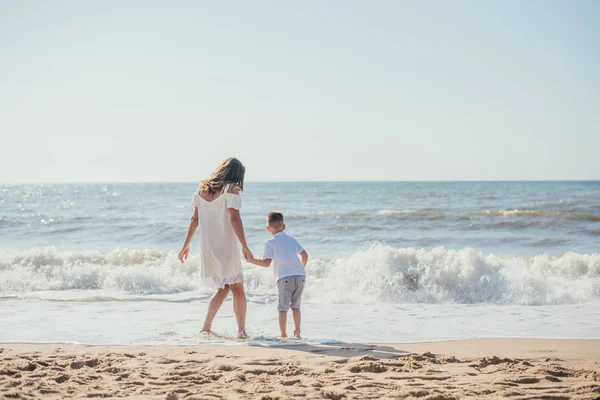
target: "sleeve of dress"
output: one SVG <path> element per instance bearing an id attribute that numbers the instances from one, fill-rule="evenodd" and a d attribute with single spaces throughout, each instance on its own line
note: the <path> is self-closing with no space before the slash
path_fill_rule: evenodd
<path id="1" fill-rule="evenodd" d="M 241 196 L 238 194 L 230 193 L 226 193 L 227 199 L 226 198 L 227 204 L 227 208 L 231 208 L 233 209 L 240 210 L 241 208 Z"/>
<path id="2" fill-rule="evenodd" d="M 192 206 L 194 207 L 198 207 L 199 199 L 199 195 L 196 191 L 196 193 L 194 193 L 192 200 Z"/>

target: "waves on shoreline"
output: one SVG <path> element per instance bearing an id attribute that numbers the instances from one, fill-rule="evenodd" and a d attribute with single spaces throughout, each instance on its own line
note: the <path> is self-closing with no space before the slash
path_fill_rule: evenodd
<path id="1" fill-rule="evenodd" d="M 378 303 L 433 303 L 546 305 L 575 304 L 600 301 L 600 254 L 582 254 L 570 252 L 556 257 L 542 254 L 530 256 L 485 254 L 471 248 L 455 250 L 440 247 L 432 249 L 394 248 L 378 244 L 370 244 L 346 256 L 334 259 L 311 259 L 308 266 L 308 283 L 305 296 L 306 301 L 343 304 Z M 52 247 L 42 249 L 23 251 L 0 248 L 0 299 L 38 298 L 51 301 L 136 301 L 149 300 L 177 302 L 204 301 L 213 290 L 203 284 L 199 271 L 199 256 L 192 257 L 183 265 L 178 262 L 176 253 L 153 250 L 117 250 L 109 252 L 90 251 L 60 252 Z M 271 271 L 245 264 L 245 283 L 250 301 L 272 301 L 277 295 Z"/>

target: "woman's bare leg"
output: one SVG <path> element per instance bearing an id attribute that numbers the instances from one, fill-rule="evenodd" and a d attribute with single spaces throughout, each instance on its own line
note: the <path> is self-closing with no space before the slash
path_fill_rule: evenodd
<path id="1" fill-rule="evenodd" d="M 218 289 L 211 299 L 209 304 L 205 321 L 201 332 L 209 332 L 210 334 L 213 320 L 224 301 L 227 297 L 230 291 L 229 285 L 226 285 L 224 288 Z"/>
<path id="2" fill-rule="evenodd" d="M 243 285 L 243 283 L 237 283 L 229 285 L 229 286 L 233 295 L 233 307 L 237 322 L 238 326 L 238 336 L 244 338 L 248 337 L 245 330 L 246 315 L 247 307 L 247 303 Z"/>

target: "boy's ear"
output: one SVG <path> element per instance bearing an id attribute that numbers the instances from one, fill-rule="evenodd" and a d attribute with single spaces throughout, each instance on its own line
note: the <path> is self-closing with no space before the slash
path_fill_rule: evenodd
<path id="1" fill-rule="evenodd" d="M 286 228 L 286 226 L 284 223 L 282 229 L 283 230 L 287 229 Z"/>

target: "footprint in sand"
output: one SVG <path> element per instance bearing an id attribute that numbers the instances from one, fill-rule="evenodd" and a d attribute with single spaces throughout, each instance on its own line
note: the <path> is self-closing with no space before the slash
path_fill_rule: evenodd
<path id="1" fill-rule="evenodd" d="M 91 368 L 93 368 L 97 366 L 100 362 L 97 358 L 92 358 L 94 359 L 89 359 L 85 361 L 84 362 L 85 365 Z"/>
<path id="2" fill-rule="evenodd" d="M 341 400 L 347 396 L 343 393 L 339 393 L 331 391 L 322 391 L 321 394 L 323 398 L 333 400 Z"/>
<path id="3" fill-rule="evenodd" d="M 149 381 L 148 384 L 158 386 L 165 386 L 171 384 L 171 382 L 159 381 Z"/>
<path id="4" fill-rule="evenodd" d="M 281 381 L 280 383 L 285 386 L 293 386 L 301 382 L 299 379 L 295 379 L 293 380 Z"/>
<path id="5" fill-rule="evenodd" d="M 59 376 L 54 379 L 56 382 L 60 384 L 63 383 L 69 379 L 71 377 L 68 375 L 64 374 Z"/>
<path id="6" fill-rule="evenodd" d="M 175 359 L 170 359 L 164 358 L 156 362 L 159 364 L 169 364 L 180 363 L 180 361 Z"/>
<path id="7" fill-rule="evenodd" d="M 357 360 L 353 360 L 349 368 L 350 372 L 355 373 L 365 372 L 374 373 L 382 373 L 387 371 L 388 369 L 383 362 L 379 361 L 376 357 L 370 356 L 363 356 Z"/>
<path id="8" fill-rule="evenodd" d="M 573 376 L 567 372 L 568 371 L 560 370 L 555 371 L 553 370 L 545 370 L 547 371 L 545 372 L 554 377 L 568 377 Z"/>
<path id="9" fill-rule="evenodd" d="M 49 389 L 41 389 L 38 391 L 42 394 L 57 394 L 61 392 L 55 390 Z"/>
<path id="10" fill-rule="evenodd" d="M 31 362 L 26 365 L 22 367 L 18 367 L 19 370 L 22 371 L 26 371 L 33 372 L 37 368 L 37 364 Z"/>
<path id="11" fill-rule="evenodd" d="M 511 381 L 518 384 L 534 384 L 540 382 L 540 379 L 533 377 L 522 377 Z"/>

